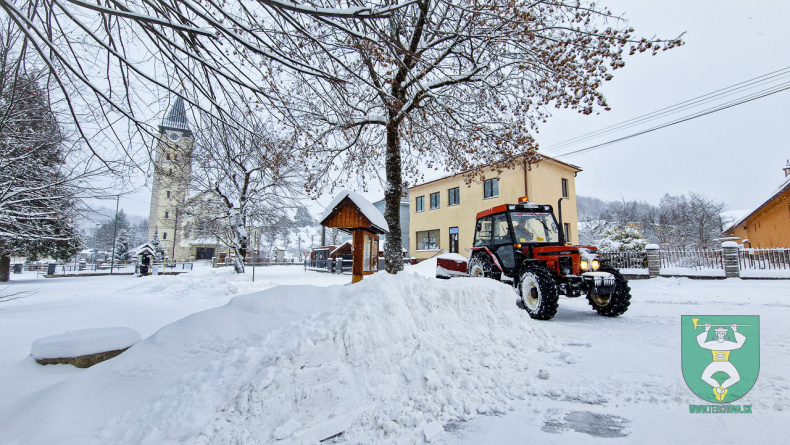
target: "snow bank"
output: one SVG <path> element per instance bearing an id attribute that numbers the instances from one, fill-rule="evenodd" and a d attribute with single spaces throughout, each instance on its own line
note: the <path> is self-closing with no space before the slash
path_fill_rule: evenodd
<path id="1" fill-rule="evenodd" d="M 112 361 L 102 363 L 20 403 L 0 436 L 0 442 L 50 443 L 55 439 L 72 443 L 124 443 L 147 444 L 188 443 L 291 443 L 315 442 L 343 431 L 349 443 L 414 443 L 436 436 L 439 424 L 472 418 L 479 413 L 506 412 L 512 398 L 526 397 L 526 375 L 538 375 L 538 367 L 557 359 L 541 352 L 556 351 L 558 341 L 516 306 L 516 296 L 510 287 L 491 280 L 458 278 L 444 282 L 409 274 L 391 275 L 380 273 L 352 286 L 284 286 L 235 298 L 226 306 L 198 313 L 167 326 Z"/>
<path id="2" fill-rule="evenodd" d="M 142 340 L 140 334 L 133 329 L 122 327 L 114 328 L 100 328 L 84 329 L 38 339 L 33 342 L 31 352 L 34 358 L 40 359 L 75 357 L 103 352 L 125 349 Z"/>
<path id="3" fill-rule="evenodd" d="M 156 295 L 165 300 L 187 302 L 241 294 L 268 289 L 277 285 L 277 283 L 257 278 L 255 282 L 252 281 L 252 268 L 246 274 L 238 274 L 234 272 L 233 267 L 225 267 L 219 268 L 201 267 L 188 274 L 140 277 L 124 289 L 121 292 Z M 299 273 L 304 270 L 298 266 L 285 266 L 295 268 Z"/>

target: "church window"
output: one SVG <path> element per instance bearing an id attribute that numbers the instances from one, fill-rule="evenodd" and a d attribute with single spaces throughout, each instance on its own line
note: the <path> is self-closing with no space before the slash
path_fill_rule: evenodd
<path id="1" fill-rule="evenodd" d="M 163 232 L 163 240 L 166 240 L 167 238 L 167 232 Z"/>
<path id="2" fill-rule="evenodd" d="M 165 211 L 164 218 L 167 219 L 169 218 L 169 212 L 167 211 Z"/>
<path id="3" fill-rule="evenodd" d="M 171 198 L 171 192 L 169 191 L 166 192 L 166 197 L 169 198 Z"/>

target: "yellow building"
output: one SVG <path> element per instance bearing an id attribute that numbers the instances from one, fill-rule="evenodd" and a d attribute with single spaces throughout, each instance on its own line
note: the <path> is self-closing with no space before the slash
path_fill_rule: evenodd
<path id="1" fill-rule="evenodd" d="M 426 259 L 444 251 L 466 255 L 472 246 L 477 213 L 501 204 L 516 204 L 519 197 L 527 196 L 533 202 L 541 204 L 552 204 L 558 217 L 557 201 L 564 197 L 562 204 L 562 215 L 568 242 L 578 243 L 578 231 L 575 180 L 576 173 L 582 170 L 578 167 L 545 156 L 539 164 L 506 170 L 499 174 L 494 170 L 486 171 L 485 180 L 478 180 L 467 186 L 462 175 L 454 175 L 415 186 L 409 189 L 410 203 L 409 216 L 410 256 L 420 259 Z"/>
<path id="2" fill-rule="evenodd" d="M 769 199 L 727 229 L 724 233 L 737 238 L 748 248 L 785 248 L 790 247 L 790 160 L 784 169 L 785 175 L 785 181 Z"/>

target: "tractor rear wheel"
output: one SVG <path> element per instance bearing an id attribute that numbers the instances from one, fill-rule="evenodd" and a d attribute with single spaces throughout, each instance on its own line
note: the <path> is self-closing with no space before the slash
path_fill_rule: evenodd
<path id="1" fill-rule="evenodd" d="M 542 267 L 528 267 L 523 270 L 521 274 L 518 286 L 524 307 L 532 319 L 549 320 L 555 316 L 558 308 L 558 294 L 556 284 L 549 271 Z"/>
<path id="2" fill-rule="evenodd" d="M 598 314 L 603 316 L 614 317 L 621 315 L 626 312 L 630 304 L 631 295 L 630 294 L 630 288 L 627 283 L 627 281 L 619 271 L 615 269 L 601 269 L 600 271 L 610 273 L 615 276 L 615 290 L 611 294 L 605 295 L 588 294 L 587 297 L 589 303 Z"/>

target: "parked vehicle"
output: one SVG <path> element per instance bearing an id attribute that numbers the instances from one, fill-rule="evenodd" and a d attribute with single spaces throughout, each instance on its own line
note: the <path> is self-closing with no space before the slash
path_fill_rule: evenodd
<path id="1" fill-rule="evenodd" d="M 454 258 L 439 258 L 437 262 L 437 278 L 448 278 L 459 276 L 486 277 L 512 284 L 521 298 L 524 307 L 533 319 L 548 320 L 557 313 L 559 295 L 570 297 L 586 296 L 591 306 L 598 314 L 611 317 L 619 316 L 628 310 L 631 297 L 627 281 L 620 272 L 599 258 L 596 246 L 567 245 L 562 229 L 561 200 L 558 204 L 559 214 L 559 224 L 554 215 L 552 206 L 533 203 L 522 197 L 517 204 L 501 205 L 478 213 L 474 241 L 467 262 Z"/>

